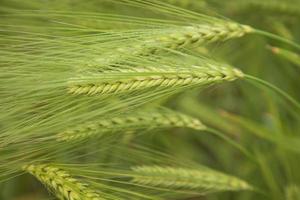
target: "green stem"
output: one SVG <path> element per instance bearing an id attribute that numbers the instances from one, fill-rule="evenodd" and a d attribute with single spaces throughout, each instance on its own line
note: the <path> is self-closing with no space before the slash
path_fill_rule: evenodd
<path id="1" fill-rule="evenodd" d="M 273 85 L 268 82 L 253 76 L 249 75 L 245 75 L 246 79 L 251 80 L 249 81 L 254 81 L 255 83 L 259 83 L 259 84 L 264 86 L 274 91 L 286 99 L 291 103 L 298 109 L 300 110 L 300 103 L 292 97 L 287 93 L 279 88 Z"/>
<path id="2" fill-rule="evenodd" d="M 215 129 L 211 128 L 207 128 L 206 131 L 222 139 L 227 142 L 231 145 L 237 149 L 250 159 L 250 160 L 256 164 L 259 164 L 258 161 L 255 156 L 251 153 L 245 148 L 241 145 L 229 137 Z M 265 196 L 268 196 L 268 194 L 264 191 L 258 188 L 254 187 L 254 191 L 261 194 Z"/>
<path id="3" fill-rule="evenodd" d="M 262 35 L 275 40 L 288 44 L 299 50 L 300 50 L 300 45 L 290 40 L 274 34 L 260 30 L 255 29 L 254 32 L 255 33 Z"/>
<path id="4" fill-rule="evenodd" d="M 206 131 L 213 134 L 227 142 L 231 145 L 237 149 L 241 152 L 251 160 L 255 162 L 257 162 L 253 155 L 246 149 L 242 146 L 236 142 L 235 141 L 224 134 L 215 129 L 211 128 L 207 128 Z"/>

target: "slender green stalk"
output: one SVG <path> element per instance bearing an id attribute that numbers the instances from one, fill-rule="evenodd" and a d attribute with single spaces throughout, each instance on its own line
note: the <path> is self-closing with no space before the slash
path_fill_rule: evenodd
<path id="1" fill-rule="evenodd" d="M 300 51 L 300 45 L 292 41 L 277 35 L 264 31 L 256 29 L 252 32 L 254 33 L 265 36 L 265 37 L 276 40 L 277 41 L 284 42 L 282 43 L 288 44 L 293 47 Z"/>
<path id="2" fill-rule="evenodd" d="M 281 96 L 288 100 L 290 103 L 298 109 L 300 110 L 300 103 L 292 97 L 287 93 L 279 88 L 263 80 L 253 76 L 249 75 L 245 75 L 245 78 L 251 81 L 254 81 L 255 83 L 259 83 L 259 84 L 264 86 L 279 94 Z"/>
<path id="3" fill-rule="evenodd" d="M 299 16 L 300 9 L 299 8 L 299 2 L 297 1 L 291 1 L 287 0 L 283 1 L 279 0 L 266 0 L 262 1 L 258 0 L 247 0 L 243 2 L 245 8 L 249 7 L 254 9 L 257 10 L 261 10 L 265 13 L 266 12 L 269 14 L 274 14 L 274 16 L 278 16 L 287 15 L 297 17 Z"/>
<path id="4" fill-rule="evenodd" d="M 207 128 L 206 131 L 208 131 L 208 132 L 213 134 L 227 142 L 231 145 L 237 149 L 250 159 L 252 161 L 257 162 L 254 156 L 245 148 L 240 144 L 224 134 L 220 132 L 219 131 L 212 128 Z"/>
<path id="5" fill-rule="evenodd" d="M 275 54 L 293 63 L 297 66 L 300 67 L 300 55 L 288 50 L 277 47 L 270 47 L 271 51 Z"/>

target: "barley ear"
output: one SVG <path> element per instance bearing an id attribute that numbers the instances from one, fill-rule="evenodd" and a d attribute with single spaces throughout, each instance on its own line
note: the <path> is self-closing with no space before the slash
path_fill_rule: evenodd
<path id="1" fill-rule="evenodd" d="M 48 165 L 35 165 L 32 164 L 23 166 L 23 170 L 29 173 L 35 177 L 51 191 L 58 199 L 67 200 L 106 200 L 100 196 L 97 192 L 90 189 L 88 185 L 80 182 L 74 178 L 69 174 L 67 172 L 55 167 Z"/>
<path id="2" fill-rule="evenodd" d="M 130 114 L 123 114 L 117 117 L 105 118 L 100 119 L 96 121 L 91 121 L 79 126 L 68 129 L 62 132 L 57 134 L 57 141 L 70 141 L 80 139 L 84 139 L 90 137 L 94 137 L 101 136 L 105 134 L 117 132 L 129 132 L 146 129 L 148 130 L 153 129 L 171 128 L 174 127 L 189 128 L 197 130 L 205 130 L 206 126 L 199 120 L 190 116 L 177 112 L 167 109 L 157 109 L 153 110 L 139 112 L 134 112 Z"/>
<path id="3" fill-rule="evenodd" d="M 238 178 L 218 172 L 210 170 L 204 169 L 192 169 L 172 167 L 150 166 L 138 166 L 131 169 L 136 173 L 132 181 L 138 184 L 151 186 L 158 187 L 163 187 L 175 189 L 187 189 L 199 191 L 229 191 L 250 190 L 254 189 L 248 183 Z"/>

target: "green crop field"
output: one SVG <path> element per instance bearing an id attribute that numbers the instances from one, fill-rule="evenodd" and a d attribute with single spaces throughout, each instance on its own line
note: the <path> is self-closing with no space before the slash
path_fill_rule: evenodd
<path id="1" fill-rule="evenodd" d="M 0 0 L 0 200 L 232 200 L 300 200 L 300 0 L 95 0 Z"/>

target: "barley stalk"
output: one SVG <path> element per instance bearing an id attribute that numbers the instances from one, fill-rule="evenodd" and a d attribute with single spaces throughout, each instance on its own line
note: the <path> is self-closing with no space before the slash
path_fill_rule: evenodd
<path id="1" fill-rule="evenodd" d="M 131 169 L 136 173 L 132 181 L 137 184 L 153 186 L 164 187 L 178 189 L 190 189 L 195 190 L 199 189 L 219 191 L 230 190 L 230 191 L 247 190 L 251 190 L 252 188 L 249 184 L 244 181 L 232 176 L 227 175 L 217 172 L 210 170 L 200 170 L 180 168 L 171 167 L 149 166 L 138 166 Z"/>
<path id="2" fill-rule="evenodd" d="M 288 60 L 293 63 L 297 66 L 300 67 L 300 55 L 297 54 L 291 51 L 284 49 L 276 47 L 270 47 L 271 51 L 275 54 L 283 58 Z"/>
<path id="3" fill-rule="evenodd" d="M 58 168 L 47 165 L 41 164 L 43 165 L 36 165 L 30 164 L 32 165 L 27 165 L 23 167 L 23 170 L 33 175 L 50 190 L 54 194 L 60 199 L 65 200 L 104 200 L 98 193 L 88 188 L 88 185 L 80 182 L 77 180 L 71 177 L 72 176 L 65 171 Z"/>
<path id="4" fill-rule="evenodd" d="M 197 130 L 203 130 L 207 128 L 202 124 L 199 120 L 184 114 L 173 111 L 164 111 L 154 110 L 156 111 L 142 112 L 137 113 L 122 115 L 117 117 L 113 117 L 108 119 L 103 119 L 96 121 L 87 123 L 71 129 L 65 131 L 57 135 L 57 141 L 67 141 L 79 139 L 83 139 L 92 136 L 100 136 L 105 133 L 112 132 L 126 131 L 130 131 L 139 130 L 144 128 L 148 129 L 163 128 L 180 127 L 184 127 L 191 128 Z"/>
<path id="5" fill-rule="evenodd" d="M 277 0 L 278 1 L 271 0 L 273 1 L 268 0 L 262 1 L 254 0 L 250 0 L 250 1 L 246 3 L 251 7 L 255 8 L 256 9 L 261 9 L 261 10 L 273 12 L 277 14 L 279 13 L 286 14 L 294 16 L 299 16 L 299 12 L 300 12 L 299 6 L 295 5 L 292 4 L 292 2 Z M 297 2 L 296 3 L 297 5 Z"/>

